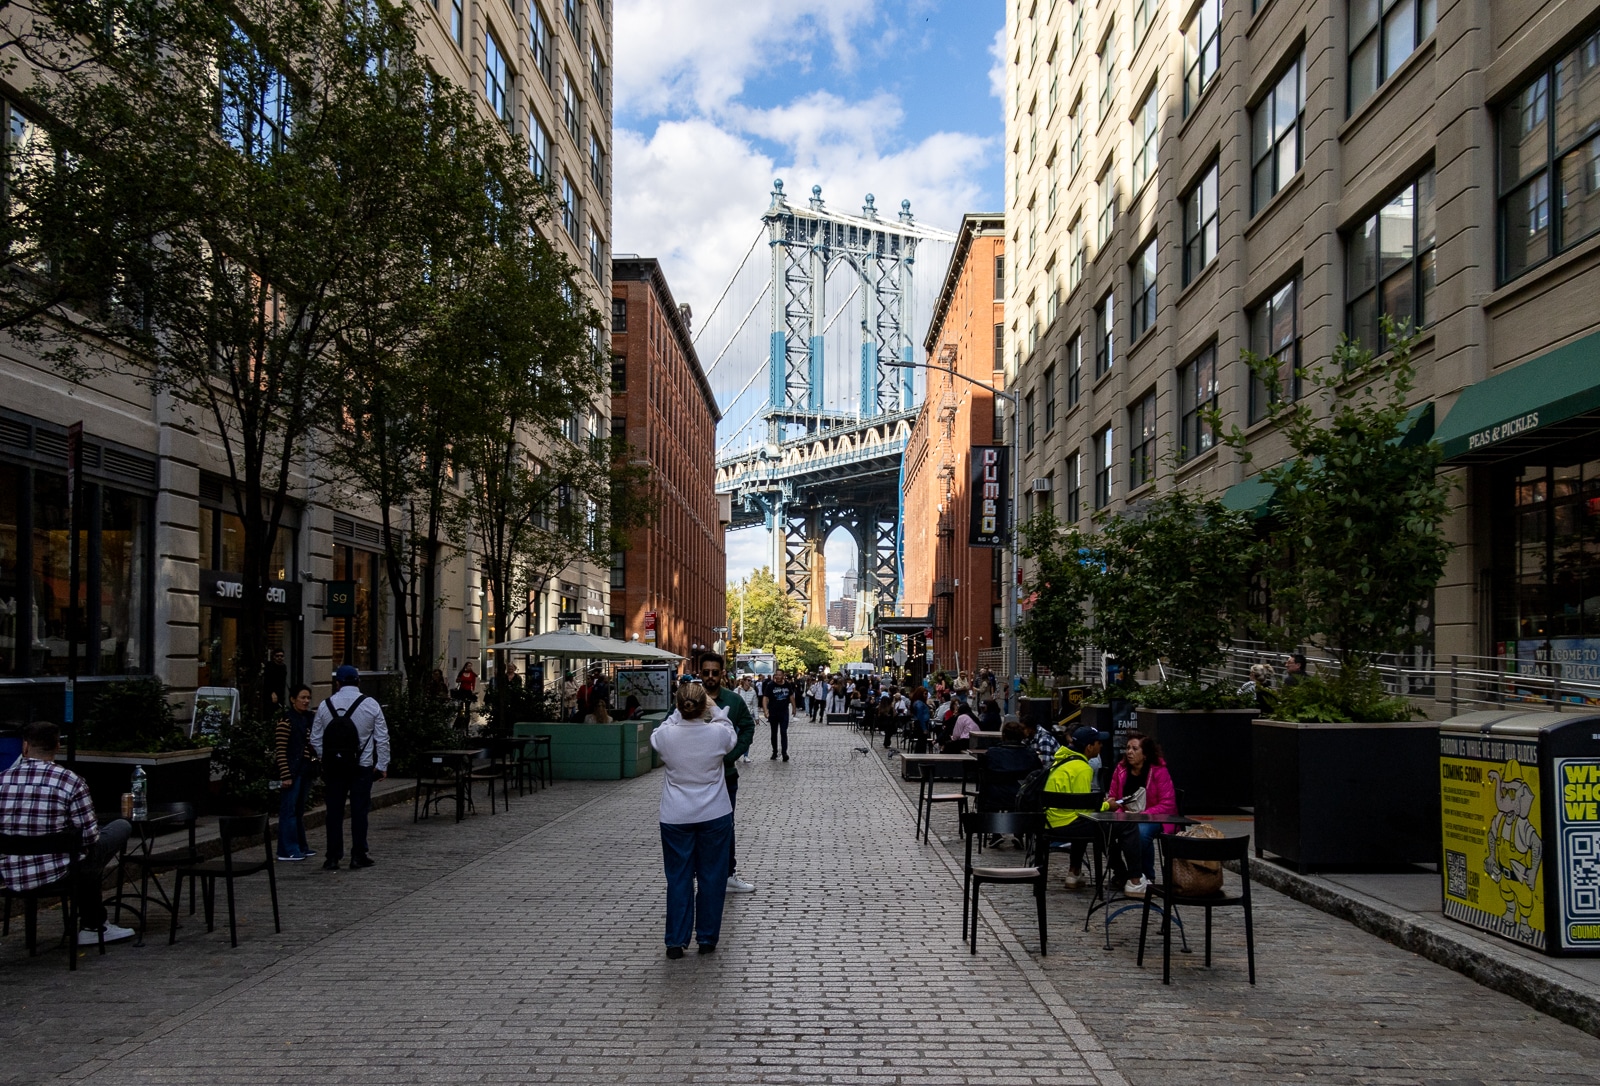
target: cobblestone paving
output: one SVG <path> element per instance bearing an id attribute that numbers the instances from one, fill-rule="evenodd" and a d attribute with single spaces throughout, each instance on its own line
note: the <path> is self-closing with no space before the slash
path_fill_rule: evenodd
<path id="1" fill-rule="evenodd" d="M 731 898 L 718 954 L 667 961 L 661 937 L 664 890 L 654 821 L 660 775 L 612 785 L 566 784 L 515 805 L 512 815 L 411 827 L 408 813 L 377 816 L 379 869 L 331 876 L 296 868 L 285 879 L 285 936 L 272 939 L 263 895 L 246 895 L 240 950 L 189 920 L 176 947 L 118 948 L 69 977 L 58 953 L 29 963 L 9 941 L 0 957 L 0 1011 L 8 1019 L 7 1049 L 30 1051 L 25 1066 L 0 1070 L 7 1082 L 182 1083 L 1123 1083 L 1103 1051 L 1013 939 L 986 934 L 986 953 L 971 959 L 959 942 L 959 890 L 930 850 L 910 846 L 906 812 L 873 756 L 858 754 L 853 732 L 796 725 L 790 762 L 751 764 L 740 794 L 740 871 L 759 883 L 757 894 Z M 31 1052 L 43 1031 L 75 1037 Z M 981 1023 L 1004 1021 L 1004 1035 Z"/>
<path id="2" fill-rule="evenodd" d="M 1191 921 L 1192 956 L 1173 951 L 1173 985 L 1162 986 L 1159 941 L 1141 969 L 1135 965 L 1140 913 L 1131 910 L 1112 923 L 1111 951 L 1104 950 L 1103 928 L 1081 931 L 1090 891 L 1066 891 L 1057 875 L 1066 873 L 1066 863 L 1051 862 L 1050 955 L 1033 959 L 1106 1048 L 1120 1071 L 1136 1086 L 1207 1083 L 1299 1083 L 1459 1086 L 1520 1083 L 1600 1083 L 1600 1041 L 1462 976 L 1264 887 L 1253 884 L 1258 984 L 1248 986 L 1241 919 L 1236 910 L 1216 912 L 1213 969 L 1203 967 L 1201 916 Z M 1031 954 L 1038 952 L 1032 895 L 1009 887 L 984 893 Z M 953 813 L 939 813 L 935 821 L 954 871 L 959 871 L 961 848 Z M 887 765 L 906 796 L 914 800 L 917 785 L 899 781 L 898 758 Z M 1015 853 L 1001 852 L 1002 864 L 1019 862 Z M 980 956 L 995 952 L 980 942 Z"/>

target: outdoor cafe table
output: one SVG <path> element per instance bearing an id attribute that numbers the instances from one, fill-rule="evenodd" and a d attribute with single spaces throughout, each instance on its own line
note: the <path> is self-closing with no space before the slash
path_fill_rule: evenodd
<path id="1" fill-rule="evenodd" d="M 964 766 L 976 766 L 977 760 L 975 756 L 967 753 L 944 754 L 940 753 L 911 753 L 902 755 L 903 762 L 908 765 L 920 766 L 924 769 L 919 775 L 919 792 L 917 809 L 918 815 L 914 835 L 920 834 L 922 813 L 927 805 L 926 797 L 932 793 L 937 767 L 943 765 Z M 965 767 L 963 773 L 963 785 L 965 782 Z"/>
<path id="2" fill-rule="evenodd" d="M 1087 812 L 1079 816 L 1094 825 L 1101 835 L 1107 862 L 1097 871 L 1095 893 L 1085 917 L 1084 930 L 1087 931 L 1094 912 L 1104 910 L 1105 950 L 1111 950 L 1109 937 L 1110 921 L 1130 909 L 1143 907 L 1143 900 L 1112 910 L 1106 883 L 1111 866 L 1110 855 L 1123 827 L 1137 827 L 1143 825 L 1177 826 L 1184 827 L 1196 824 L 1193 819 L 1177 814 L 1161 814 L 1139 813 L 1112 810 Z M 1182 926 L 1180 922 L 1179 929 L 1182 936 Z"/>
<path id="3" fill-rule="evenodd" d="M 119 919 L 123 911 L 137 911 L 141 919 L 134 946 L 142 946 L 147 909 L 152 904 L 171 912 L 173 907 L 170 897 L 161 884 L 157 875 L 148 869 L 156 837 L 186 824 L 178 812 L 164 811 L 142 819 L 127 818 L 133 829 L 117 860 L 117 891 L 103 903 Z M 130 851 L 137 852 L 143 876 L 138 894 L 124 891 L 126 859 Z M 105 812 L 95 815 L 101 826 L 123 817 L 120 813 Z"/>
<path id="4" fill-rule="evenodd" d="M 1002 732 L 978 730 L 969 733 L 970 749 L 974 751 L 981 751 L 1000 744 L 1002 740 Z"/>
<path id="5" fill-rule="evenodd" d="M 484 746 L 470 748 L 458 748 L 430 750 L 423 752 L 423 756 L 436 765 L 450 764 L 454 771 L 456 787 L 456 821 L 460 823 L 464 818 L 466 804 L 466 783 L 471 770 L 472 761 L 484 751 Z"/>

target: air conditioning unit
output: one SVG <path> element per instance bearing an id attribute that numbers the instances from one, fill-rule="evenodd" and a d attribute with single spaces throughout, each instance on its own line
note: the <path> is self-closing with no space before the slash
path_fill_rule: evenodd
<path id="1" fill-rule="evenodd" d="M 1047 493 L 1052 491 L 1052 478 L 1045 477 L 1032 479 L 1031 490 L 1034 492 L 1045 492 Z"/>

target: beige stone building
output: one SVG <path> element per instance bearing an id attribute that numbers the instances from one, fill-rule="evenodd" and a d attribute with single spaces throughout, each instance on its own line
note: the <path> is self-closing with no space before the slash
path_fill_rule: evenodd
<path id="1" fill-rule="evenodd" d="M 75 386 L 12 341 L 0 355 L 0 719 L 60 718 L 66 653 L 66 427 L 81 420 L 85 431 L 87 627 L 101 632 L 83 667 L 85 687 L 122 675 L 155 674 L 184 694 L 199 686 L 232 686 L 238 615 L 239 526 L 227 488 L 227 467 L 216 438 L 167 399 L 133 383 L 106 377 Z M 607 0 L 417 0 L 423 44 L 437 70 L 477 93 L 486 116 L 497 117 L 528 151 L 529 168 L 551 180 L 564 205 L 552 237 L 587 274 L 582 286 L 597 311 L 609 313 L 611 266 L 611 6 Z M 382 575 L 378 511 L 356 496 L 316 483 L 315 463 L 308 459 L 296 475 L 269 591 L 269 645 L 283 651 L 290 681 L 303 679 L 325 694 L 332 668 L 346 661 L 380 677 L 399 666 L 387 583 Z M 470 543 L 439 569 L 440 614 L 433 663 L 451 676 L 466 659 L 484 669 L 488 616 L 481 572 Z M 554 628 L 558 611 L 578 611 L 590 632 L 609 632 L 609 570 L 586 563 L 564 572 L 531 598 L 512 626 L 517 633 Z M 328 617 L 325 596 L 328 582 L 351 582 L 353 615 Z M 571 431 L 609 432 L 609 395 Z M 6 101 L 6 127 L 13 140 L 28 138 L 28 118 Z"/>
<path id="2" fill-rule="evenodd" d="M 1008 0 L 1005 56 L 1006 204 L 1011 270 L 1006 309 L 1006 376 L 1037 412 L 1020 420 L 1022 487 L 1053 476 L 1052 490 L 1030 493 L 1073 520 L 1175 485 L 1227 492 L 1254 471 L 1204 429 L 1196 410 L 1211 403 L 1248 434 L 1257 465 L 1273 463 L 1285 449 L 1264 414 L 1267 393 L 1239 359 L 1245 348 L 1281 360 L 1285 395 L 1297 395 L 1292 368 L 1328 359 L 1342 333 L 1378 349 L 1380 312 L 1417 325 L 1418 404 L 1428 404 L 1460 489 L 1448 532 L 1458 545 L 1434 600 L 1437 656 L 1550 656 L 1567 664 L 1569 678 L 1600 678 L 1600 309 L 1593 302 L 1600 285 L 1600 4 L 1592 0 Z"/>

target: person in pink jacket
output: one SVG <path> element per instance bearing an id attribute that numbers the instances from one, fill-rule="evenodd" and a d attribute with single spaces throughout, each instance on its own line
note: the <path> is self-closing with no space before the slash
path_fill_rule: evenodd
<path id="1" fill-rule="evenodd" d="M 1178 814 L 1176 791 L 1157 742 L 1153 738 L 1137 732 L 1129 732 L 1124 757 L 1114 771 L 1107 795 L 1106 810 L 1121 809 L 1156 814 Z M 1152 824 L 1127 826 L 1121 840 L 1123 868 L 1129 878 L 1123 890 L 1128 896 L 1144 896 L 1154 882 L 1154 839 L 1162 831 L 1174 832 L 1175 827 Z"/>

